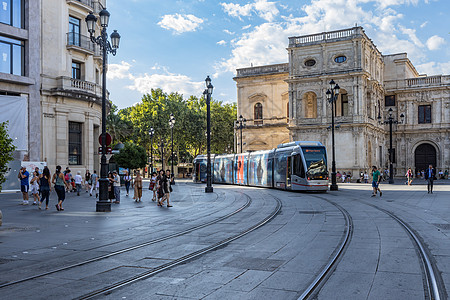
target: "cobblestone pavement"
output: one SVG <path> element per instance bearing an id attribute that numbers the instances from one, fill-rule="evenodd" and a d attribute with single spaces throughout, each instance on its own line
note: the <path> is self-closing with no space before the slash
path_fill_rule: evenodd
<path id="1" fill-rule="evenodd" d="M 121 204 L 113 204 L 111 213 L 95 213 L 96 199 L 83 192 L 81 196 L 68 193 L 62 213 L 55 210 L 56 196 L 52 191 L 50 210 L 39 210 L 35 205 L 21 206 L 20 194 L 0 194 L 0 208 L 3 213 L 3 224 L 0 228 L 0 294 L 2 299 L 68 299 L 80 297 L 100 288 L 106 287 L 140 274 L 149 273 L 163 265 L 236 235 L 267 217 L 281 203 L 281 211 L 269 222 L 258 229 L 214 250 L 158 273 L 119 288 L 98 298 L 111 299 L 297 299 L 306 289 L 333 256 L 345 233 L 346 221 L 337 205 L 348 212 L 353 222 L 351 238 L 333 273 L 328 277 L 314 296 L 320 299 L 425 299 L 423 267 L 418 257 L 417 248 L 408 234 L 387 212 L 394 214 L 409 225 L 424 243 L 441 275 L 439 284 L 444 290 L 450 288 L 450 181 L 439 181 L 432 194 L 427 194 L 425 185 L 382 184 L 383 197 L 371 197 L 371 187 L 367 184 L 339 184 L 339 191 L 318 194 L 312 193 L 299 193 L 257 188 L 215 185 L 213 194 L 204 194 L 204 186 L 179 180 L 171 197 L 173 208 L 157 207 L 148 190 L 144 192 L 143 202 L 137 203 L 122 191 Z"/>

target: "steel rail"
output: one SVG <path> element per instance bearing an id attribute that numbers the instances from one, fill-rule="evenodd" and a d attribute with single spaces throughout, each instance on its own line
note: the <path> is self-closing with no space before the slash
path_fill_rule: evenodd
<path id="1" fill-rule="evenodd" d="M 348 211 L 343 208 L 339 205 L 329 200 L 319 196 L 316 197 L 326 201 L 338 208 L 344 217 L 345 219 L 345 232 L 341 241 L 340 245 L 336 248 L 337 250 L 333 256 L 322 270 L 311 283 L 298 299 L 302 299 L 303 300 L 307 299 L 317 292 L 322 285 L 328 277 L 334 270 L 338 262 L 342 257 L 345 252 L 345 250 L 349 243 L 351 239 L 353 232 L 353 221 Z"/>
<path id="2" fill-rule="evenodd" d="M 91 292 L 76 298 L 76 300 L 81 300 L 90 299 L 115 290 L 128 285 L 147 278 L 178 265 L 196 258 L 202 255 L 217 249 L 263 226 L 273 219 L 279 212 L 282 206 L 281 200 L 274 196 L 272 196 L 277 202 L 275 209 L 266 217 L 261 221 L 256 224 L 237 234 L 220 241 L 214 244 L 183 256 L 175 260 L 159 266 L 151 270 L 118 282 L 111 285 Z"/>
<path id="3" fill-rule="evenodd" d="M 103 255 L 99 256 L 80 262 L 38 274 L 21 279 L 2 284 L 0 285 L 0 289 L 3 288 L 21 283 L 39 278 L 45 276 L 70 269 L 94 262 L 109 258 L 113 256 L 117 255 L 141 248 L 150 245 L 158 243 L 172 238 L 181 236 L 202 228 L 206 227 L 224 220 L 236 214 L 249 207 L 252 201 L 252 200 L 247 194 L 242 194 L 246 196 L 247 200 L 245 204 L 236 210 L 226 215 L 208 222 L 195 226 L 183 231 L 152 240 L 136 245 L 119 250 Z"/>
<path id="4" fill-rule="evenodd" d="M 367 203 L 361 200 L 360 202 L 379 210 L 383 212 L 391 217 L 401 225 L 407 232 L 415 243 L 418 249 L 424 270 L 425 280 L 427 286 L 426 290 L 430 299 L 435 300 L 445 299 L 445 294 L 441 290 L 439 286 L 437 277 L 441 277 L 440 276 L 439 272 L 435 271 L 435 267 L 433 263 L 428 254 L 429 252 L 428 248 L 422 243 L 419 235 L 413 230 L 411 226 L 393 213 L 385 209 L 379 207 L 370 203 Z M 442 282 L 442 279 L 439 280 Z"/>

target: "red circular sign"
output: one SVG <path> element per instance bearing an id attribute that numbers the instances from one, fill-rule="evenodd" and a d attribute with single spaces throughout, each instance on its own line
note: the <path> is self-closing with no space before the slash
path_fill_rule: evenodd
<path id="1" fill-rule="evenodd" d="M 111 143 L 112 142 L 112 138 L 110 134 L 108 133 L 106 133 L 106 146 L 109 146 Z M 102 145 L 102 134 L 100 134 L 99 139 L 99 144 Z"/>

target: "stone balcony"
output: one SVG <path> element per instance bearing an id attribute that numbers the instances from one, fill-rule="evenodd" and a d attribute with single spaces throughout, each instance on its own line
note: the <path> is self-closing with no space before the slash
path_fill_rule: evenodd
<path id="1" fill-rule="evenodd" d="M 97 56 L 101 56 L 101 54 L 100 47 L 96 44 L 95 44 L 91 41 L 90 37 L 86 36 L 73 32 L 68 32 L 67 35 L 67 46 L 66 46 L 68 50 L 73 50 L 85 53 L 86 54 Z"/>
<path id="2" fill-rule="evenodd" d="M 284 63 L 282 64 L 278 64 L 262 66 L 237 69 L 237 74 L 236 78 L 243 77 L 256 76 L 274 74 L 284 73 L 288 73 L 289 71 L 289 67 L 288 63 Z"/>
<path id="3" fill-rule="evenodd" d="M 385 90 L 402 89 L 409 89 L 429 87 L 450 86 L 450 75 L 439 75 L 435 76 L 428 76 L 398 80 L 386 81 L 385 84 Z"/>
<path id="4" fill-rule="evenodd" d="M 354 38 L 358 36 L 364 36 L 367 38 L 362 27 L 353 27 L 353 28 L 341 30 L 320 33 L 295 37 L 289 37 L 289 48 L 294 47 L 298 47 L 303 46 L 309 44 L 316 44 L 325 42 L 329 42 L 341 40 L 346 39 L 350 39 Z"/>
<path id="5" fill-rule="evenodd" d="M 56 87 L 49 89 L 52 95 L 57 95 L 77 99 L 90 101 L 97 102 L 101 101 L 102 95 L 102 86 L 98 84 L 92 82 L 76 79 L 66 76 L 63 76 L 56 78 Z M 106 95 L 106 99 L 109 100 L 109 93 L 107 90 Z"/>
<path id="6" fill-rule="evenodd" d="M 246 122 L 245 127 L 248 128 L 260 127 L 281 126 L 287 126 L 288 122 L 288 118 L 286 117 L 278 117 L 274 117 L 255 120 L 256 119 L 246 119 Z"/>

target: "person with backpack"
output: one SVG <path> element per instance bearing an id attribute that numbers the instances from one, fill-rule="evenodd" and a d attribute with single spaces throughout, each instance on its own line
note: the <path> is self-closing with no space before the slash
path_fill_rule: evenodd
<path id="1" fill-rule="evenodd" d="M 56 171 L 54 175 L 53 174 L 52 183 L 54 184 L 56 193 L 57 193 L 58 199 L 58 203 L 54 206 L 56 206 L 57 211 L 63 211 L 64 209 L 62 206 L 62 204 L 65 199 L 65 194 L 66 188 L 69 189 L 69 183 L 65 180 L 65 176 L 61 172 L 61 166 L 58 165 L 56 168 Z"/>
<path id="2" fill-rule="evenodd" d="M 29 188 L 29 173 L 26 169 L 25 167 L 21 167 L 19 173 L 18 177 L 21 183 L 21 190 L 23 198 L 23 202 L 22 205 L 28 205 L 29 203 L 29 194 L 28 196 Z"/>
<path id="3" fill-rule="evenodd" d="M 405 175 L 407 178 L 407 183 L 410 187 L 411 186 L 413 179 L 413 173 L 411 168 L 409 168 L 406 173 Z"/>

